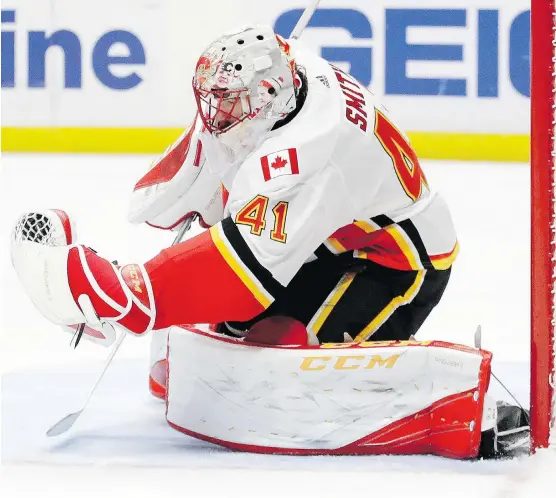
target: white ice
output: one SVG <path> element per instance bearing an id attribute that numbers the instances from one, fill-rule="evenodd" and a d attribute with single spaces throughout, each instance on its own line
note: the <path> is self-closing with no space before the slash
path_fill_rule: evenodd
<path id="1" fill-rule="evenodd" d="M 8 242 L 11 228 L 20 213 L 37 207 L 64 208 L 78 220 L 78 239 L 111 259 L 122 262 L 145 261 L 171 242 L 173 234 L 125 222 L 129 192 L 153 159 L 146 156 L 120 156 L 6 155 L 2 157 L 0 183 L 0 268 L 2 272 L 0 315 L 2 386 L 2 458 L 0 496 L 103 496 L 231 496 L 296 497 L 357 495 L 483 497 L 556 496 L 556 458 L 551 450 L 518 460 L 499 462 L 461 462 L 432 457 L 283 457 L 234 453 L 187 437 L 170 429 L 164 421 L 164 405 L 151 398 L 146 388 L 148 339 L 126 338 L 117 359 L 87 409 L 69 434 L 55 439 L 45 438 L 46 429 L 65 414 L 77 409 L 91 387 L 108 351 L 84 342 L 75 351 L 69 347 L 70 337 L 42 318 L 22 292 L 9 261 Z M 494 370 L 523 403 L 528 403 L 529 309 L 529 170 L 528 165 L 443 162 L 424 162 L 429 182 L 444 193 L 451 207 L 462 250 L 443 300 L 421 329 L 418 339 L 439 338 L 471 345 L 477 324 L 483 327 L 483 346 L 495 352 Z M 491 386 L 496 395 L 505 396 L 499 385 Z"/>

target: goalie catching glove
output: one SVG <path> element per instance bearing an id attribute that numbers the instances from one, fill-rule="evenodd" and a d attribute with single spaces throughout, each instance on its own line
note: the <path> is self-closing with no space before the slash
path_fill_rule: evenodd
<path id="1" fill-rule="evenodd" d="M 12 261 L 21 282 L 32 301 L 42 314 L 55 324 L 69 326 L 73 333 L 77 324 L 86 323 L 85 338 L 108 345 L 112 343 L 115 337 L 114 330 L 106 321 L 123 321 L 124 327 L 128 316 L 135 317 L 129 330 L 137 332 L 151 329 L 154 322 L 154 313 L 152 303 L 152 291 L 145 282 L 143 275 L 144 269 L 139 265 L 130 265 L 119 267 L 101 258 L 92 250 L 81 245 L 73 245 L 75 229 L 66 212 L 59 210 L 45 210 L 25 214 L 19 219 L 14 230 L 11 247 Z"/>
<path id="2" fill-rule="evenodd" d="M 69 217 L 64 211 L 46 210 L 26 214 L 20 218 L 15 228 L 11 247 L 12 261 L 23 287 L 41 313 L 53 323 L 68 326 L 85 323 L 99 332 L 110 322 L 116 322 L 132 333 L 139 334 L 176 324 L 191 323 L 217 323 L 227 320 L 248 320 L 265 310 L 228 265 L 216 247 L 208 231 L 163 251 L 144 265 L 140 264 L 117 265 L 99 256 L 90 248 L 74 243 Z M 218 278 L 219 286 L 206 273 L 206 268 L 211 268 L 211 274 Z M 104 333 L 100 339 L 110 339 Z"/>

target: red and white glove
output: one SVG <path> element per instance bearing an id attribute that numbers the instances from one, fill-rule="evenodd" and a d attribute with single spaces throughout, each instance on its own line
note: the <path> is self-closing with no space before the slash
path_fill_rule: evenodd
<path id="1" fill-rule="evenodd" d="M 146 223 L 152 226 L 163 229 L 176 229 L 184 220 L 198 213 L 201 226 L 208 228 L 222 219 L 227 194 L 218 175 L 213 173 L 209 168 L 200 138 L 203 128 L 201 120 L 196 118 L 192 124 L 137 183 L 132 196 L 128 217 L 131 223 Z"/>
<path id="2" fill-rule="evenodd" d="M 75 231 L 67 214 L 60 210 L 45 210 L 25 214 L 19 219 L 14 230 L 11 246 L 12 263 L 24 288 L 39 311 L 53 323 L 70 327 L 73 333 L 78 323 L 87 323 L 84 338 L 109 346 L 115 338 L 115 332 L 108 322 L 117 322 L 133 333 L 142 333 L 153 328 L 155 313 L 152 289 L 143 265 L 127 265 L 119 268 L 85 246 L 73 244 Z"/>

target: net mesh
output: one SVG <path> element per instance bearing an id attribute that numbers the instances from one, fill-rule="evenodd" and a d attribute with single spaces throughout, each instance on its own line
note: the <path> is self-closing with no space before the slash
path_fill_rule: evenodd
<path id="1" fill-rule="evenodd" d="M 26 241 L 37 242 L 46 245 L 52 246 L 57 245 L 55 237 L 53 236 L 54 232 L 51 219 L 47 216 L 40 213 L 33 212 L 22 215 L 16 224 L 13 233 L 13 242 L 19 242 Z"/>

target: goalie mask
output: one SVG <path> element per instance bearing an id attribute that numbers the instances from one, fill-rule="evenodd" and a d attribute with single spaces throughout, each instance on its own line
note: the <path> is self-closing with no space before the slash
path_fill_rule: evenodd
<path id="1" fill-rule="evenodd" d="M 263 26 L 253 26 L 223 36 L 211 44 L 199 58 L 193 80 L 193 88 L 199 113 L 206 129 L 225 154 L 225 163 L 240 161 L 253 150 L 276 122 L 294 110 L 296 105 L 294 80 L 295 64 L 290 55 L 290 48 L 286 41 L 274 34 L 271 28 Z"/>

